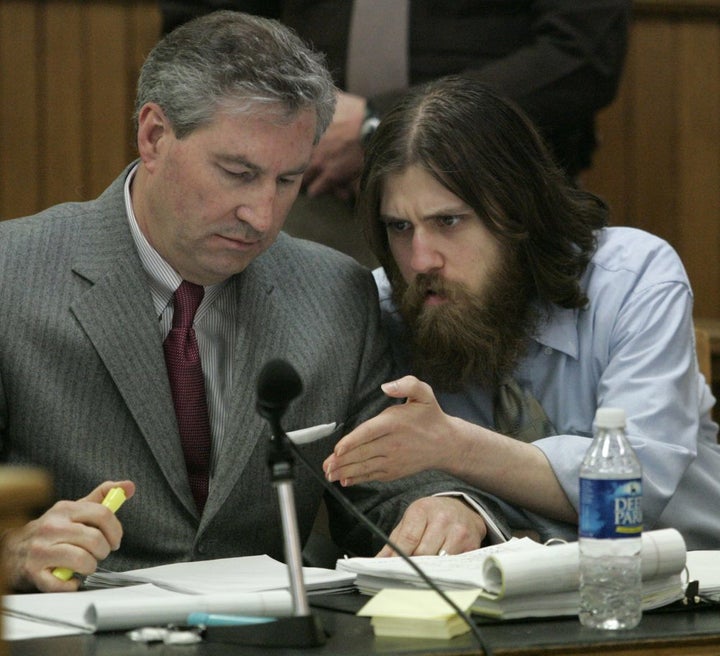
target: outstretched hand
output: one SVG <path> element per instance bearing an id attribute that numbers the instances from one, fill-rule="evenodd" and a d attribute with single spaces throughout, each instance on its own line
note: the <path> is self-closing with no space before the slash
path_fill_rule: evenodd
<path id="1" fill-rule="evenodd" d="M 80 581 L 74 577 L 67 581 L 62 581 L 51 573 L 57 567 L 65 567 L 85 576 L 96 571 L 97 563 L 119 548 L 122 536 L 122 526 L 111 510 L 102 505 L 103 500 L 112 487 L 121 487 L 129 499 L 135 492 L 134 482 L 126 481 L 105 481 L 86 496 L 75 501 L 63 500 L 56 503 L 40 517 L 21 527 L 6 532 L 2 541 L 3 560 L 7 579 L 11 588 L 18 591 L 38 590 L 59 592 L 77 590 Z"/>
<path id="2" fill-rule="evenodd" d="M 375 417 L 363 423 L 337 443 L 332 454 L 323 462 L 323 469 L 327 479 L 332 482 L 337 481 L 344 487 L 367 481 L 389 481 L 430 469 L 446 469 L 452 453 L 448 438 L 452 431 L 454 419 L 444 413 L 440 407 L 430 386 L 413 376 L 406 376 L 398 380 L 386 383 L 381 387 L 387 396 L 398 399 L 406 399 L 403 404 L 391 406 Z"/>

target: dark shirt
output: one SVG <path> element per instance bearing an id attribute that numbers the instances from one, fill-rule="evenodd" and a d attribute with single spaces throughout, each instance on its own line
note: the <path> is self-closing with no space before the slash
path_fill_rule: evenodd
<path id="1" fill-rule="evenodd" d="M 594 118 L 598 110 L 610 103 L 616 95 L 626 51 L 632 2 L 628 0 L 412 0 L 410 12 L 410 84 L 415 85 L 449 74 L 461 74 L 478 78 L 513 100 L 531 116 L 560 162 L 571 176 L 590 166 L 595 140 Z M 328 65 L 339 87 L 344 88 L 346 51 L 352 3 L 347 0 L 227 0 L 170 1 L 159 2 L 166 14 L 165 30 L 183 21 L 182 11 L 200 13 L 219 8 L 232 8 L 280 19 L 316 48 L 326 53 Z M 381 116 L 405 91 L 399 90 L 369 99 Z M 170 14 L 174 15 L 175 23 L 169 24 Z"/>

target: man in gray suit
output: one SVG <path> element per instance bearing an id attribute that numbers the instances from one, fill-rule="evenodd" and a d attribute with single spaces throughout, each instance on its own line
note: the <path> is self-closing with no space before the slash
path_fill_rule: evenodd
<path id="1" fill-rule="evenodd" d="M 40 465 L 52 472 L 59 501 L 34 521 L 4 534 L 2 558 L 13 589 L 74 590 L 79 579 L 64 581 L 52 574 L 58 566 L 86 575 L 99 563 L 116 571 L 177 561 L 263 553 L 282 559 L 281 522 L 266 460 L 271 431 L 256 411 L 256 379 L 266 361 L 282 357 L 298 369 L 305 393 L 290 405 L 282 421 L 287 431 L 334 422 L 338 428 L 302 449 L 317 469 L 342 434 L 380 411 L 386 402 L 379 386 L 390 377 L 388 347 L 380 328 L 376 291 L 370 273 L 345 256 L 318 245 L 289 238 L 280 231 L 316 144 L 332 117 L 335 90 L 321 59 L 279 23 L 224 11 L 188 23 L 161 41 L 148 56 L 139 80 L 136 113 L 139 156 L 96 201 L 59 205 L 35 216 L 0 223 L 0 439 L 4 463 Z M 457 552 L 478 547 L 488 536 L 488 523 L 472 507 L 474 489 L 446 476 L 424 474 L 391 484 L 354 487 L 344 491 L 409 553 Z M 191 329 L 202 363 L 209 438 L 204 494 L 199 501 L 190 482 L 163 347 L 173 323 L 176 290 L 190 282 L 202 297 Z M 328 498 L 332 534 L 352 553 L 371 554 L 382 546 Z M 308 538 L 324 490 L 302 467 L 297 469 L 294 489 L 302 542 Z M 99 503 L 114 486 L 122 487 L 129 499 L 116 515 Z M 457 496 L 431 496 L 449 490 Z"/>

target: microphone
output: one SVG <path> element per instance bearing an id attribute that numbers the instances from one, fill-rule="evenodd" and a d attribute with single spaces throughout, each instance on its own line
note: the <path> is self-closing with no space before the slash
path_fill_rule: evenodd
<path id="1" fill-rule="evenodd" d="M 293 488 L 294 466 L 292 455 L 288 447 L 291 443 L 283 429 L 280 421 L 291 401 L 302 393 L 302 382 L 294 368 L 287 362 L 278 359 L 267 362 L 258 377 L 256 407 L 260 415 L 269 421 L 273 435 L 267 457 L 272 483 L 277 491 L 291 595 L 293 603 L 293 616 L 276 618 L 269 622 L 239 626 L 208 626 L 205 631 L 205 638 L 210 641 L 249 645 L 294 647 L 304 647 L 319 646 L 325 643 L 325 633 L 319 620 L 310 610 L 302 570 L 302 551 L 300 542 Z"/>
<path id="2" fill-rule="evenodd" d="M 271 422 L 276 421 L 275 437 L 283 440 L 315 479 L 351 514 L 377 537 L 387 544 L 406 562 L 413 568 L 429 587 L 437 593 L 467 624 L 485 656 L 492 656 L 492 651 L 486 643 L 477 625 L 464 610 L 459 607 L 428 575 L 375 524 L 359 510 L 333 485 L 328 482 L 323 475 L 319 474 L 294 442 L 283 432 L 279 422 L 280 417 L 285 411 L 290 402 L 302 392 L 302 382 L 296 370 L 287 362 L 278 359 L 267 362 L 258 379 L 258 398 L 257 407 L 260 414 Z"/>
<path id="3" fill-rule="evenodd" d="M 291 401 L 302 393 L 302 382 L 296 370 L 287 362 L 281 359 L 275 359 L 266 363 L 259 375 L 257 385 L 257 409 L 260 415 L 267 419 L 281 418 Z"/>

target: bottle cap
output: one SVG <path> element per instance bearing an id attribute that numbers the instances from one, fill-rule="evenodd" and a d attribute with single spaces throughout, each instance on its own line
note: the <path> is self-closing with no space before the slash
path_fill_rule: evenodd
<path id="1" fill-rule="evenodd" d="M 596 426 L 610 428 L 624 428 L 626 424 L 625 410 L 621 408 L 605 407 L 597 408 L 595 419 Z"/>

